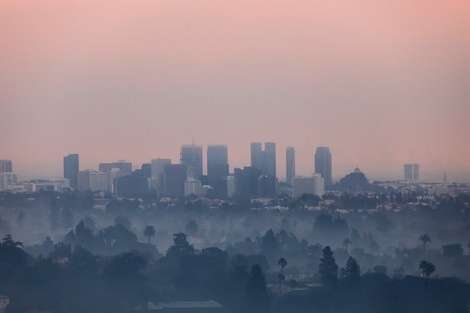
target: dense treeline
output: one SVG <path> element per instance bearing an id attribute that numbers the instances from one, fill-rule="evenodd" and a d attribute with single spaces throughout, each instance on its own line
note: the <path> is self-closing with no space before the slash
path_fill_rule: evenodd
<path id="1" fill-rule="evenodd" d="M 296 310 L 302 312 L 461 312 L 469 307 L 470 256 L 466 252 L 470 237 L 470 199 L 466 194 L 453 197 L 427 197 L 423 195 L 394 193 L 373 195 L 357 194 L 328 195 L 321 199 L 310 194 L 297 199 L 280 199 L 267 202 L 218 202 L 191 197 L 170 201 L 151 196 L 135 199 L 123 199 L 89 193 L 58 194 L 51 191 L 25 195 L 0 194 L 0 233 L 4 238 L 0 247 L 0 294 L 10 295 L 12 302 L 9 312 L 23 312 L 31 309 L 82 312 L 124 312 L 146 301 L 199 300 L 213 299 L 223 304 L 227 312 L 283 312 Z"/>

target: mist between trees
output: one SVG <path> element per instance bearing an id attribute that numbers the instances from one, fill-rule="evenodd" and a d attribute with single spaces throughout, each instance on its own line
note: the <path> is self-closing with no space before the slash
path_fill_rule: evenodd
<path id="1" fill-rule="evenodd" d="M 36 310 L 56 312 L 138 312 L 138 308 L 150 308 L 149 303 L 158 304 L 176 301 L 214 301 L 222 305 L 210 310 L 232 312 L 467 312 L 470 304 L 470 245 L 470 197 L 466 195 L 426 198 L 416 194 L 396 195 L 385 194 L 367 195 L 360 194 L 326 195 L 321 199 L 312 195 L 294 199 L 278 199 L 265 202 L 249 201 L 218 202 L 194 197 L 169 200 L 151 196 L 135 198 L 116 198 L 88 193 L 57 194 L 51 191 L 32 194 L 1 193 L 0 200 L 0 294 L 10 297 L 9 313 Z M 202 312 L 194 306 L 190 312 Z"/>

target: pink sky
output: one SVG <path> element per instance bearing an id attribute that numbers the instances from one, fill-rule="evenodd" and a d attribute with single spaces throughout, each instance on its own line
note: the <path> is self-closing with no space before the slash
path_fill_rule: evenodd
<path id="1" fill-rule="evenodd" d="M 470 3 L 466 1 L 375 1 L 115 1 L 34 1 L 2 0 L 0 4 L 0 159 L 13 159 L 15 172 L 23 176 L 62 176 L 62 157 L 70 153 L 80 153 L 81 169 L 97 167 L 98 163 L 125 159 L 137 165 L 159 157 L 178 160 L 180 146 L 193 140 L 199 144 L 223 143 L 228 145 L 230 167 L 249 165 L 249 143 L 255 141 L 273 141 L 277 143 L 278 176 L 285 176 L 285 147 L 294 146 L 296 150 L 297 174 L 307 175 L 313 173 L 313 154 L 318 145 L 330 146 L 333 156 L 333 176 L 338 179 L 358 166 L 372 179 L 402 178 L 402 164 L 409 162 L 420 163 L 422 179 L 441 180 L 445 170 L 450 181 L 470 181 Z"/>

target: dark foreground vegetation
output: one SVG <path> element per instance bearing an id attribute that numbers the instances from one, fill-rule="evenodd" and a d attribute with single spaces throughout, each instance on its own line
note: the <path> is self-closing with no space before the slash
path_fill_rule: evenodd
<path id="1" fill-rule="evenodd" d="M 466 252 L 469 235 L 469 220 L 468 196 L 427 199 L 414 195 L 399 196 L 406 199 L 397 201 L 395 195 L 378 195 L 374 197 L 362 195 L 325 196 L 323 208 L 318 198 L 310 196 L 295 200 L 279 200 L 263 205 L 259 203 L 225 203 L 219 206 L 196 199 L 184 199 L 170 203 L 145 199 L 107 199 L 103 208 L 96 206 L 105 200 L 88 195 L 60 195 L 53 193 L 41 193 L 29 197 L 5 195 L 1 199 L 3 216 L 0 221 L 1 231 L 10 230 L 13 236 L 4 233 L 0 246 L 0 294 L 10 296 L 9 313 L 37 310 L 55 312 L 130 312 L 143 304 L 186 300 L 213 300 L 223 305 L 222 312 L 455 312 L 468 312 L 470 305 L 470 256 Z M 43 240 L 34 243 L 31 239 L 36 223 L 48 232 L 34 235 Z M 29 237 L 30 244 L 16 240 Z M 289 208 L 279 210 L 275 205 Z"/>

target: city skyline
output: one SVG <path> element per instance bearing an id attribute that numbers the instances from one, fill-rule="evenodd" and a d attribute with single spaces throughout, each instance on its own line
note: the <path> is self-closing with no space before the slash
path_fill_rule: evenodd
<path id="1" fill-rule="evenodd" d="M 225 3 L 214 1 L 187 3 L 136 2 L 64 3 L 59 1 L 33 2 L 1 1 L 0 6 L 0 91 L 2 147 L 0 158 L 13 160 L 19 177 L 62 176 L 62 157 L 70 153 L 80 153 L 83 168 L 95 168 L 102 161 L 125 159 L 137 165 L 158 157 L 179 160 L 178 144 L 194 141 L 203 146 L 221 142 L 228 146 L 230 168 L 250 165 L 250 142 L 277 142 L 277 176 L 285 177 L 285 154 L 280 152 L 290 145 L 296 148 L 296 172 L 300 175 L 311 174 L 313 156 L 316 146 L 329 146 L 334 159 L 333 179 L 338 179 L 359 166 L 370 179 L 401 179 L 405 163 L 419 163 L 422 180 L 440 181 L 445 171 L 450 181 L 470 182 L 470 148 L 468 144 L 470 105 L 470 58 L 470 3 L 455 1 L 428 1 L 424 4 L 402 0 L 389 3 L 364 0 L 358 3 L 345 3 L 341 1 L 301 1 L 294 3 L 266 3 L 261 1 Z"/>

